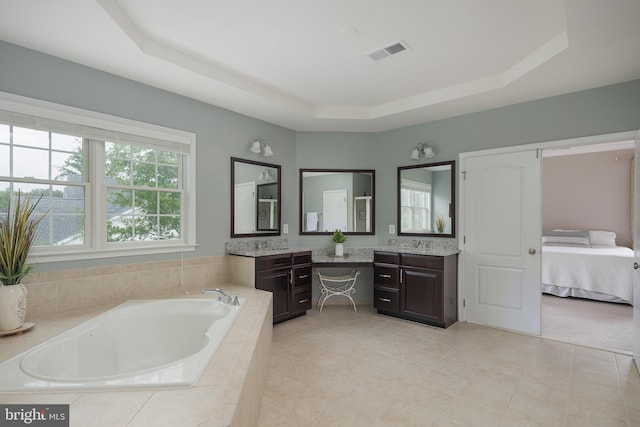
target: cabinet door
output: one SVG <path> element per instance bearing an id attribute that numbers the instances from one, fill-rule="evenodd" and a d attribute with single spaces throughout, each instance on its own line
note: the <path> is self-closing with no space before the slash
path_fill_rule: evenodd
<path id="1" fill-rule="evenodd" d="M 401 273 L 401 290 L 400 313 L 410 318 L 432 322 L 440 324 L 444 322 L 443 303 L 443 275 L 441 270 L 434 270 L 418 268 L 409 268 L 403 267 Z"/>
<path id="2" fill-rule="evenodd" d="M 292 313 L 291 304 L 291 295 L 290 280 L 291 268 L 281 268 L 279 269 L 265 270 L 256 272 L 257 279 L 256 288 L 272 292 L 273 296 L 273 322 L 277 323 L 290 317 Z"/>

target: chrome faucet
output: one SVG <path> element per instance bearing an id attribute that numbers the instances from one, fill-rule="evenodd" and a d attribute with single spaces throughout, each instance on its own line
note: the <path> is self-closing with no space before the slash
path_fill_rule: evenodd
<path id="1" fill-rule="evenodd" d="M 219 298 L 217 299 L 225 304 L 231 304 L 235 306 L 239 305 L 238 295 L 239 297 L 239 295 L 236 291 L 234 298 L 228 295 L 222 290 L 218 288 L 214 288 L 216 289 L 204 289 L 202 290 L 202 294 L 211 293 L 219 293 Z"/>

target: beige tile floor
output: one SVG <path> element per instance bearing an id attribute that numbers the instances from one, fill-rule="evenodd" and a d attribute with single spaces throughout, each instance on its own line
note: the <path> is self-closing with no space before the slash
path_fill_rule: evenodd
<path id="1" fill-rule="evenodd" d="M 630 356 L 533 337 L 459 322 L 444 330 L 376 314 L 372 307 L 360 306 L 356 314 L 348 306 L 332 305 L 324 308 L 322 313 L 312 309 L 306 316 L 275 326 L 271 358 L 258 426 L 303 426 L 307 427 L 328 426 L 489 426 L 561 426 L 640 426 L 640 377 Z"/>

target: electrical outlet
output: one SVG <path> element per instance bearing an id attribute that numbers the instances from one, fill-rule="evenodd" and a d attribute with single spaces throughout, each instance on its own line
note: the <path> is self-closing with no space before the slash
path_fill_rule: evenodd
<path id="1" fill-rule="evenodd" d="M 390 224 L 389 227 L 389 234 L 395 234 L 396 232 L 395 226 L 394 224 Z"/>
<path id="2" fill-rule="evenodd" d="M 288 224 L 283 224 L 283 234 L 288 234 L 289 231 Z"/>

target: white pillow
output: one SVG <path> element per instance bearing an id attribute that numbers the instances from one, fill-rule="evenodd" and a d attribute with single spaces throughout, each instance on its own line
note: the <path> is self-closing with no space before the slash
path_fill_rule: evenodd
<path id="1" fill-rule="evenodd" d="M 616 232 L 594 230 L 590 230 L 589 234 L 589 238 L 591 246 L 606 246 L 610 247 L 612 246 L 616 246 Z"/>

